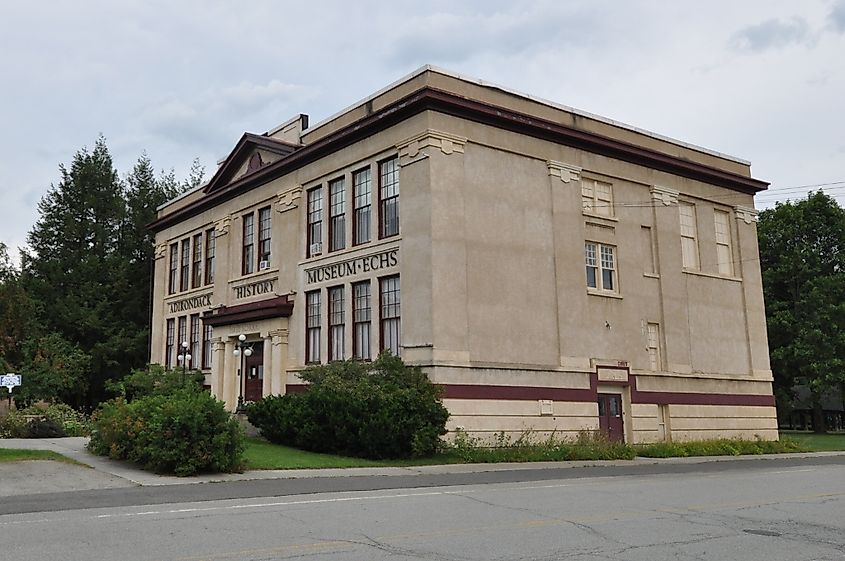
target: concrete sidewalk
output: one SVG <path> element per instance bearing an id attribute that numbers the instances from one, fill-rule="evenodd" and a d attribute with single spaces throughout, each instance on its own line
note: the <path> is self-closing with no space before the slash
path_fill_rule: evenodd
<path id="1" fill-rule="evenodd" d="M 389 476 L 424 474 L 453 474 L 585 467 L 649 465 L 670 463 L 679 464 L 693 464 L 726 461 L 758 460 L 762 458 L 795 458 L 829 456 L 845 456 L 845 452 L 829 452 L 786 454 L 763 456 L 724 456 L 656 459 L 640 458 L 633 460 L 473 464 L 456 464 L 431 466 L 278 470 L 254 470 L 231 474 L 215 474 L 186 477 L 153 474 L 126 462 L 113 460 L 92 454 L 85 449 L 88 439 L 79 437 L 49 439 L 0 439 L 0 448 L 53 450 L 86 466 L 47 461 L 32 461 L 0 463 L 0 496 L 141 486 L 156 486 L 269 479 L 291 479 L 321 477 Z"/>

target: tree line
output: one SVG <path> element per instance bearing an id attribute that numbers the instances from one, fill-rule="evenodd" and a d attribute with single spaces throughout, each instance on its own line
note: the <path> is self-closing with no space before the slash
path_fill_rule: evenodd
<path id="1" fill-rule="evenodd" d="M 20 267 L 13 266 L 8 247 L 0 241 L 0 371 L 22 373 L 24 384 L 13 392 L 17 404 L 27 404 L 38 399 L 57 400 L 78 408 L 91 409 L 107 397 L 106 380 L 123 378 L 134 368 L 144 367 L 149 355 L 150 311 L 154 238 L 146 226 L 155 219 L 158 206 L 202 182 L 203 170 L 196 159 L 187 180 L 178 181 L 173 171 L 156 174 L 149 157 L 143 154 L 123 178 L 116 169 L 104 138 L 100 136 L 92 149 L 82 148 L 74 156 L 69 167 L 59 165 L 60 178 L 38 202 L 39 217 L 27 236 L 27 247 L 21 251 Z"/>
<path id="2" fill-rule="evenodd" d="M 173 171 L 156 174 L 148 156 L 142 155 L 122 179 L 115 167 L 105 141 L 101 136 L 90 151 L 84 148 L 76 153 L 69 168 L 59 166 L 60 179 L 38 203 L 39 218 L 30 231 L 19 269 L 13 266 L 6 246 L 0 242 L 0 372 L 21 372 L 26 382 L 14 394 L 24 403 L 37 399 L 58 400 L 87 410 L 106 398 L 106 380 L 120 379 L 146 364 L 149 351 L 151 285 L 154 239 L 146 226 L 155 219 L 157 206 L 202 183 L 203 169 L 196 160 L 188 178 L 178 182 Z M 837 393 L 845 403 L 845 212 L 831 196 L 816 191 L 803 200 L 781 203 L 760 213 L 758 230 L 768 332 L 775 391 L 782 412 L 790 408 L 798 385 L 810 391 L 816 430 L 824 430 L 823 399 Z"/>

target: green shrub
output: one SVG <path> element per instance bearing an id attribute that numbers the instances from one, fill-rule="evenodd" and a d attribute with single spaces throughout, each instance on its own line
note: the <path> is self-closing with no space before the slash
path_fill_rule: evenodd
<path id="1" fill-rule="evenodd" d="M 224 404 L 206 392 L 192 388 L 180 388 L 165 394 L 156 394 L 138 398 L 130 403 L 121 398 L 106 402 L 95 412 L 92 420 L 94 428 L 89 446 L 93 453 L 134 462 L 157 473 L 174 473 L 180 477 L 201 472 L 231 472 L 240 469 L 244 444 L 242 428 L 225 409 Z"/>
<path id="2" fill-rule="evenodd" d="M 153 395 L 166 395 L 182 387 L 201 388 L 204 381 L 204 376 L 200 370 L 189 370 L 185 373 L 180 369 L 166 369 L 158 364 L 153 364 L 144 369 L 135 369 L 130 374 L 119 380 L 109 380 L 106 385 L 108 390 L 114 395 L 125 398 L 129 402 L 142 397 Z"/>
<path id="3" fill-rule="evenodd" d="M 445 424 L 449 416 L 440 399 L 440 391 L 418 367 L 408 367 L 397 357 L 385 353 L 372 363 L 349 361 L 307 368 L 299 376 L 311 384 L 305 393 L 269 397 L 247 407 L 249 421 L 270 441 L 317 452 L 332 453 L 378 459 L 430 456 L 437 451 L 441 435 L 446 433 Z"/>
<path id="4" fill-rule="evenodd" d="M 10 412 L 6 417 L 0 420 L 0 437 L 7 438 L 48 438 L 70 436 L 86 436 L 90 433 L 89 421 L 86 415 L 75 410 L 66 404 L 56 403 L 52 404 L 38 404 L 22 409 Z"/>

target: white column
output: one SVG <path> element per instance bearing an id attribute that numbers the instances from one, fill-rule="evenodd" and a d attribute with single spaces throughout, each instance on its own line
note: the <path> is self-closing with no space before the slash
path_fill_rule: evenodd
<path id="1" fill-rule="evenodd" d="M 215 338 L 212 342 L 211 376 L 210 381 L 212 395 L 219 399 L 223 399 L 223 375 L 226 357 L 225 354 L 225 346 L 220 338 Z"/>
<path id="2" fill-rule="evenodd" d="M 270 374 L 270 395 L 284 395 L 286 391 L 287 371 L 286 373 L 287 363 L 288 329 L 280 329 L 270 333 L 272 337 L 272 360 L 273 368 Z"/>
<path id="3" fill-rule="evenodd" d="M 231 411 L 235 411 L 237 406 L 238 382 L 237 369 L 239 368 L 240 362 L 238 357 L 234 357 L 233 353 L 235 348 L 234 340 L 230 339 L 225 341 L 224 354 L 226 358 L 222 367 L 222 387 L 221 398 L 226 404 L 226 408 Z"/>
<path id="4" fill-rule="evenodd" d="M 262 334 L 263 340 L 263 370 L 262 393 L 262 397 L 271 395 L 272 391 L 272 372 L 275 370 L 276 366 L 271 355 L 272 351 L 272 341 L 271 334 Z"/>

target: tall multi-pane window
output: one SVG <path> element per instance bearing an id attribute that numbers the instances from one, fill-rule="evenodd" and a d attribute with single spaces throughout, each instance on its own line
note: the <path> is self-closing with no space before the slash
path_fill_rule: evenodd
<path id="1" fill-rule="evenodd" d="M 307 192 L 307 239 L 308 247 L 307 256 L 311 257 L 322 253 L 322 188 L 318 187 Z"/>
<path id="2" fill-rule="evenodd" d="M 243 237 L 242 260 L 242 274 L 246 275 L 255 271 L 254 221 L 254 213 L 250 213 L 243 216 Z"/>
<path id="3" fill-rule="evenodd" d="M 715 238 L 717 253 L 718 270 L 721 275 L 733 276 L 733 262 L 731 244 L 731 238 L 729 213 L 718 209 L 714 211 Z"/>
<path id="4" fill-rule="evenodd" d="M 320 363 L 320 342 L 321 312 L 320 291 L 306 292 L 306 363 Z"/>
<path id="5" fill-rule="evenodd" d="M 188 337 L 187 328 L 187 316 L 180 316 L 178 319 L 178 338 L 176 343 L 177 345 L 177 353 L 183 353 L 183 347 L 182 343 L 187 341 L 187 335 Z"/>
<path id="6" fill-rule="evenodd" d="M 190 238 L 181 241 L 181 259 L 180 282 L 180 290 L 184 291 L 189 288 L 189 280 L 190 260 L 191 256 L 190 251 Z"/>
<path id="7" fill-rule="evenodd" d="M 205 258 L 205 284 L 214 284 L 216 242 L 214 229 L 210 229 L 206 231 Z"/>
<path id="8" fill-rule="evenodd" d="M 585 258 L 587 285 L 590 288 L 599 290 L 615 292 L 617 290 L 616 284 L 615 250 L 614 246 L 592 242 L 585 242 Z"/>
<path id="9" fill-rule="evenodd" d="M 364 281 L 352 285 L 353 311 L 353 358 L 361 360 L 367 360 L 371 359 L 371 288 L 370 281 Z"/>
<path id="10" fill-rule="evenodd" d="M 398 275 L 380 279 L 381 350 L 388 350 L 398 357 L 401 344 L 401 324 L 400 301 L 400 280 Z"/>
<path id="11" fill-rule="evenodd" d="M 213 352 L 213 345 L 212 341 L 213 333 L 213 326 L 204 324 L 203 327 L 202 356 L 201 366 L 203 369 L 207 369 L 211 367 Z"/>
<path id="12" fill-rule="evenodd" d="M 333 251 L 345 248 L 345 183 L 344 178 L 339 178 L 329 183 L 330 210 L 329 233 L 329 251 Z"/>
<path id="13" fill-rule="evenodd" d="M 166 342 L 165 349 L 164 366 L 169 369 L 173 364 L 173 355 L 175 331 L 175 322 L 173 318 L 169 318 L 166 323 Z"/>
<path id="14" fill-rule="evenodd" d="M 379 201 L 379 232 L 381 238 L 399 234 L 399 159 L 395 157 L 379 163 L 380 178 Z"/>
<path id="15" fill-rule="evenodd" d="M 369 167 L 353 173 L 353 204 L 354 208 L 353 227 L 353 245 L 359 245 L 370 241 L 371 217 L 371 171 Z"/>
<path id="16" fill-rule="evenodd" d="M 612 184 L 591 179 L 582 178 L 581 182 L 582 190 L 582 203 L 584 212 L 592 213 L 603 216 L 614 216 L 613 207 Z"/>
<path id="17" fill-rule="evenodd" d="M 196 288 L 202 285 L 203 281 L 202 269 L 203 259 L 203 235 L 200 233 L 193 236 L 193 248 L 192 271 L 192 288 Z"/>
<path id="18" fill-rule="evenodd" d="M 188 365 L 188 367 L 195 367 L 200 361 L 200 339 L 201 327 L 199 314 L 192 314 L 190 317 L 190 341 L 189 352 L 191 356 L 191 361 Z"/>
<path id="19" fill-rule="evenodd" d="M 258 256 L 259 266 L 269 267 L 271 251 L 271 232 L 272 228 L 271 221 L 271 207 L 266 207 L 258 210 L 259 220 L 259 233 Z"/>
<path id="20" fill-rule="evenodd" d="M 680 201 L 679 205 L 680 227 L 682 258 L 682 267 L 688 269 L 699 269 L 699 259 L 697 235 L 696 214 L 694 205 Z"/>
<path id="21" fill-rule="evenodd" d="M 179 252 L 178 247 L 178 243 L 174 243 L 170 245 L 169 266 L 169 278 L 168 293 L 173 294 L 177 291 L 178 269 Z"/>
<path id="22" fill-rule="evenodd" d="M 647 348 L 648 352 L 650 369 L 653 371 L 661 370 L 661 363 L 659 343 L 659 324 L 655 323 L 647 323 Z"/>
<path id="23" fill-rule="evenodd" d="M 343 286 L 328 288 L 328 305 L 329 335 L 328 344 L 329 360 L 334 361 L 343 360 L 344 356 L 345 322 L 345 312 L 344 291 Z"/>

